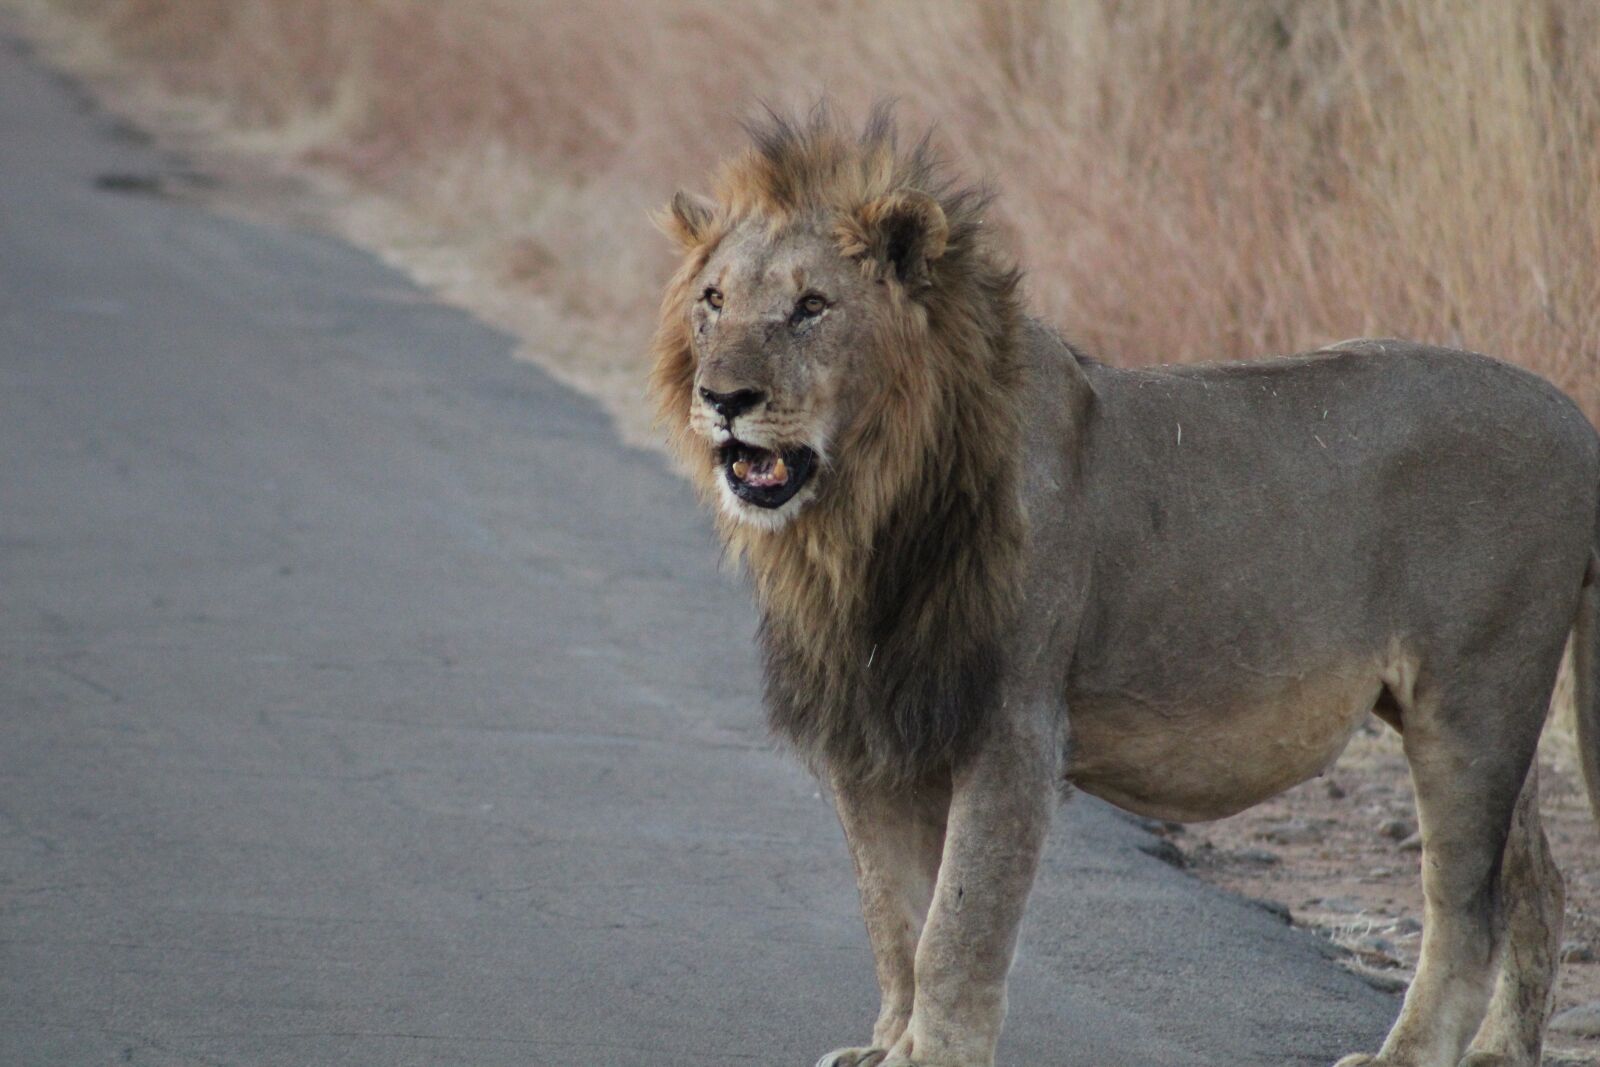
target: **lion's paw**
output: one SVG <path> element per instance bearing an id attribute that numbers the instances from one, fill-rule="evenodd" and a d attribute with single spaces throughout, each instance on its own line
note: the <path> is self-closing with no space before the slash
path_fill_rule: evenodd
<path id="1" fill-rule="evenodd" d="M 1459 1062 L 1458 1067 L 1523 1067 L 1530 1064 L 1537 1067 L 1537 1060 L 1520 1059 L 1500 1053 L 1477 1051 L 1471 1052 Z"/>
<path id="2" fill-rule="evenodd" d="M 818 1060 L 815 1067 L 878 1067 L 888 1054 L 888 1050 L 883 1048 L 844 1048 L 827 1053 Z"/>
<path id="3" fill-rule="evenodd" d="M 1390 1062 L 1381 1059 L 1375 1055 L 1367 1054 L 1354 1054 L 1343 1057 L 1335 1063 L 1334 1067 L 1391 1067 Z"/>

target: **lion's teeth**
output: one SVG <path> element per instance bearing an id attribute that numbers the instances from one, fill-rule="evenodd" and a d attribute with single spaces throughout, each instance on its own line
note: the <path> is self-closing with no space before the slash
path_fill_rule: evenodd
<path id="1" fill-rule="evenodd" d="M 742 460 L 737 460 L 732 465 L 732 471 L 737 479 L 742 481 L 747 479 L 750 469 L 750 465 L 748 461 Z"/>
<path id="2" fill-rule="evenodd" d="M 772 470 L 772 477 L 775 482 L 781 484 L 787 481 L 787 470 L 783 458 L 779 457 L 776 460 Z"/>

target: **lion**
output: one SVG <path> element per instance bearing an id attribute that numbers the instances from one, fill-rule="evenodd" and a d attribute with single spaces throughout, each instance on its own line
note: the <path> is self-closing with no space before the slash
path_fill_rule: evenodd
<path id="1" fill-rule="evenodd" d="M 1269 361 L 1128 369 L 1095 362 L 1024 311 L 1018 271 L 995 246 L 986 193 L 952 183 L 927 138 L 902 151 L 886 108 L 854 135 L 822 107 L 803 119 L 772 115 L 751 128 L 753 144 L 721 167 L 713 199 L 679 192 L 659 219 L 684 256 L 666 291 L 653 347 L 652 389 L 675 450 L 755 586 L 769 721 L 830 788 L 852 857 L 882 998 L 869 1040 L 822 1056 L 818 1067 L 972 1067 L 993 1064 L 1018 930 L 1054 806 L 1074 787 L 1141 815 L 1184 822 L 1226 817 L 1326 770 L 1370 711 L 1401 734 L 1421 827 L 1425 923 L 1420 963 L 1393 1028 L 1377 1053 L 1345 1056 L 1338 1067 L 1530 1067 L 1538 1063 L 1560 942 L 1564 890 L 1540 826 L 1533 758 L 1569 640 L 1584 777 L 1600 815 L 1600 719 L 1595 686 L 1600 528 L 1600 437 L 1574 403 L 1542 378 L 1483 355 L 1396 340 L 1362 340 Z"/>

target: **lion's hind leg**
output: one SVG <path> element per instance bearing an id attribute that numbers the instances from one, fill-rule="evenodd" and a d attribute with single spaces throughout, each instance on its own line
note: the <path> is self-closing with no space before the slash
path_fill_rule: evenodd
<path id="1" fill-rule="evenodd" d="M 1456 1067 L 1483 1023 L 1494 989 L 1501 934 L 1506 922 L 1500 872 L 1519 799 L 1533 759 L 1561 649 L 1557 644 L 1544 655 L 1519 649 L 1518 663 L 1479 655 L 1471 665 L 1439 665 L 1416 681 L 1415 692 L 1399 695 L 1404 746 L 1412 776 L 1423 843 L 1422 874 L 1425 908 L 1421 958 L 1398 1018 L 1377 1056 L 1347 1056 L 1337 1067 Z M 1516 1041 L 1497 1038 L 1513 1017 L 1520 1034 L 1520 1008 L 1512 1001 L 1528 987 L 1538 986 L 1537 968 L 1513 964 L 1507 992 L 1495 1001 L 1496 1014 L 1484 1037 L 1483 1055 L 1503 1055 L 1517 1048 Z M 1527 856 L 1529 817 L 1524 817 L 1516 854 L 1519 863 Z M 1518 876 L 1517 889 L 1538 876 Z M 1536 897 L 1527 903 L 1535 912 L 1541 906 Z"/>
<path id="2" fill-rule="evenodd" d="M 1490 1007 L 1461 1067 L 1537 1067 L 1540 1061 L 1544 1027 L 1549 1014 L 1558 961 L 1564 912 L 1564 888 L 1541 826 L 1538 804 L 1537 767 L 1532 767 L 1520 795 L 1504 857 L 1501 886 L 1505 920 L 1500 970 Z"/>

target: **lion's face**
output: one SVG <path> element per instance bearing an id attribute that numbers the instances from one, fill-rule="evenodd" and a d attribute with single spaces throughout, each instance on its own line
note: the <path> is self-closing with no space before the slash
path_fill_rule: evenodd
<path id="1" fill-rule="evenodd" d="M 818 227 L 798 226 L 774 236 L 761 220 L 750 220 L 724 237 L 696 280 L 689 317 L 696 366 L 688 416 L 691 430 L 713 454 L 723 508 L 735 520 L 769 530 L 781 527 L 827 487 L 830 449 L 862 411 L 879 377 L 870 365 L 874 303 L 884 299 L 880 288 L 864 280 L 859 266 L 841 253 L 838 238 Z"/>

